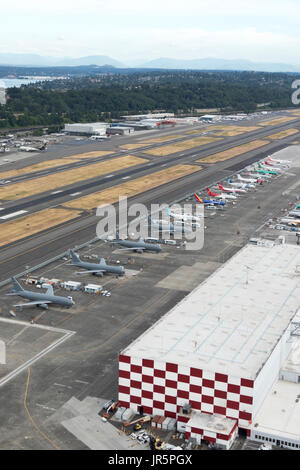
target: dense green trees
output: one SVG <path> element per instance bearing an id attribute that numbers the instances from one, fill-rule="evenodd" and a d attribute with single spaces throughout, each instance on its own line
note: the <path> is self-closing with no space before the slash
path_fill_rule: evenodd
<path id="1" fill-rule="evenodd" d="M 96 77 L 84 77 L 65 80 L 57 80 L 29 86 L 8 89 L 7 105 L 0 106 L 0 128 L 34 126 L 38 125 L 55 126 L 62 125 L 66 122 L 88 122 L 116 118 L 123 114 L 137 114 L 159 109 L 171 112 L 194 113 L 196 109 L 211 108 L 219 108 L 228 112 L 238 111 L 251 112 L 256 110 L 257 104 L 268 103 L 269 108 L 291 107 L 291 84 L 295 77 L 290 74 L 273 74 L 242 72 L 148 71 L 137 73 L 103 75 Z"/>

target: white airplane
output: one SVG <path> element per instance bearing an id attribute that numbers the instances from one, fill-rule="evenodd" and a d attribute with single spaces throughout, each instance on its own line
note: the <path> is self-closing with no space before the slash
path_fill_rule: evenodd
<path id="1" fill-rule="evenodd" d="M 230 179 L 228 179 L 228 183 L 232 186 L 236 188 L 244 189 L 246 193 L 246 191 L 249 186 L 248 184 L 236 182 L 232 182 L 232 180 Z"/>
<path id="2" fill-rule="evenodd" d="M 300 218 L 300 211 L 296 210 L 292 211 L 289 212 L 289 216 L 291 216 L 295 217 Z"/>
<path id="3" fill-rule="evenodd" d="M 266 161 L 265 161 L 261 163 L 264 168 L 269 169 L 280 172 L 284 171 L 282 167 L 278 167 L 273 164 L 273 163 L 268 161 L 267 159 Z"/>
<path id="4" fill-rule="evenodd" d="M 219 182 L 218 185 L 219 189 L 227 193 L 227 192 L 232 193 L 245 193 L 248 192 L 244 189 L 236 188 L 223 187 Z"/>
<path id="5" fill-rule="evenodd" d="M 21 146 L 20 145 L 19 150 L 29 152 L 38 152 L 44 150 L 46 150 L 47 144 L 48 143 L 44 143 L 40 148 L 25 146 Z"/>
<path id="6" fill-rule="evenodd" d="M 238 180 L 246 183 L 250 183 L 254 184 L 257 183 L 257 179 L 251 178 L 246 178 L 242 177 L 239 173 L 237 176 Z"/>
<path id="7" fill-rule="evenodd" d="M 171 218 L 177 219 L 182 221 L 186 221 L 193 222 L 201 221 L 204 216 L 200 217 L 201 216 L 196 216 L 192 214 L 186 213 L 182 214 L 174 212 L 173 212 L 167 207 L 166 209 L 167 215 Z"/>
<path id="8" fill-rule="evenodd" d="M 268 155 L 268 160 L 272 162 L 277 163 L 284 165 L 291 165 L 292 162 L 288 160 L 285 160 L 273 159 L 269 156 Z"/>
<path id="9" fill-rule="evenodd" d="M 39 151 L 39 149 L 32 147 L 25 146 L 21 146 L 18 148 L 22 151 L 31 152 Z"/>
<path id="10" fill-rule="evenodd" d="M 296 226 L 300 225 L 300 219 L 296 219 L 287 217 L 288 218 L 284 218 L 280 219 L 280 223 L 287 224 L 287 225 Z"/>

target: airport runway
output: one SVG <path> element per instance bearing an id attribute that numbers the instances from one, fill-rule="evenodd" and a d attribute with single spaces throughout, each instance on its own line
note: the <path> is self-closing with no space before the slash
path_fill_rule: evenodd
<path id="1" fill-rule="evenodd" d="M 61 192 L 54 191 L 4 204 L 1 216 L 20 211 L 27 210 L 30 214 L 43 209 L 63 204 L 70 199 L 70 195 L 78 192 L 78 197 L 111 187 L 114 184 L 121 183 L 129 179 L 149 174 L 161 169 L 166 169 L 177 163 L 192 163 L 204 156 L 243 144 L 263 135 L 269 135 L 286 128 L 295 127 L 296 121 L 286 124 L 256 131 L 239 136 L 228 138 L 212 144 L 164 157 L 154 157 L 146 164 L 116 172 L 111 178 L 103 177 L 77 183 L 61 189 Z M 84 243 L 95 237 L 95 226 L 98 221 L 95 216 L 86 214 L 80 218 L 10 245 L 0 248 L 0 281 L 18 272 L 24 271 L 27 266 L 35 265 L 66 250 L 74 245 Z M 212 165 L 203 165 L 203 170 L 131 198 L 130 202 L 157 203 L 170 203 L 189 194 L 228 176 L 235 171 L 254 161 L 262 158 L 284 147 L 296 138 L 292 136 L 285 139 L 274 141 L 265 146 L 229 160 Z M 147 156 L 139 149 L 128 153 L 138 156 Z M 105 151 L 114 145 L 105 142 Z M 85 166 L 91 163 L 85 161 L 79 163 Z M 114 156 L 104 156 L 105 159 L 116 158 Z M 134 140 L 126 138 L 125 142 Z M 116 155 L 124 155 L 119 151 Z M 61 171 L 53 168 L 54 172 Z M 176 131 L 181 132 L 181 128 Z M 102 156 L 99 160 L 103 160 Z"/>

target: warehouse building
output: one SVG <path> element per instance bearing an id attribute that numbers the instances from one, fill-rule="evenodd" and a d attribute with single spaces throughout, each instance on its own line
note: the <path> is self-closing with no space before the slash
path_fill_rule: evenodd
<path id="1" fill-rule="evenodd" d="M 151 113 L 139 115 L 131 115 L 121 116 L 123 120 L 124 119 L 130 121 L 138 121 L 146 119 L 161 119 L 172 118 L 174 117 L 174 113 L 171 113 L 163 112 L 161 113 Z"/>
<path id="2" fill-rule="evenodd" d="M 297 273 L 300 256 L 298 245 L 276 244 L 254 246 L 249 244 L 240 251 L 123 351 L 119 357 L 119 404 L 139 412 L 142 405 L 144 413 L 176 418 L 178 429 L 186 434 L 186 438 L 193 437 L 199 442 L 205 440 L 229 449 L 237 433 L 253 438 L 259 431 L 255 425 L 257 416 L 266 403 L 273 387 L 280 380 L 287 368 L 295 339 L 293 332 L 299 318 L 297 313 L 300 305 L 300 280 Z M 283 425 L 272 438 L 281 442 L 285 432 Z M 294 436 L 293 444 L 300 443 L 299 436 Z M 300 396 L 299 383 L 294 384 Z"/>
<path id="3" fill-rule="evenodd" d="M 107 133 L 111 135 L 129 135 L 134 133 L 134 129 L 133 127 L 119 126 L 112 126 L 107 129 Z"/>
<path id="4" fill-rule="evenodd" d="M 81 123 L 69 124 L 65 124 L 64 131 L 65 132 L 69 134 L 76 135 L 106 135 L 106 131 L 109 126 L 110 125 L 104 122 L 96 122 L 94 123 Z"/>
<path id="5" fill-rule="evenodd" d="M 199 120 L 205 122 L 213 122 L 218 121 L 222 118 L 221 117 L 220 115 L 204 115 L 200 117 Z"/>

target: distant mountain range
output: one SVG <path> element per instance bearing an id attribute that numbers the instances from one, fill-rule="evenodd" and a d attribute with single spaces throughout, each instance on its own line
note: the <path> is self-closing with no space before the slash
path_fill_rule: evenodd
<path id="1" fill-rule="evenodd" d="M 79 66 L 94 65 L 101 66 L 108 65 L 116 67 L 125 67 L 125 65 L 120 62 L 109 57 L 104 55 L 88 56 L 77 58 L 66 57 L 62 58 L 58 58 L 46 56 L 42 56 L 35 54 L 8 54 L 0 53 L 0 65 L 25 66 L 33 67 L 62 66 Z"/>
<path id="2" fill-rule="evenodd" d="M 105 55 L 97 55 L 74 58 L 69 57 L 59 58 L 45 56 L 41 56 L 36 54 L 16 54 L 2 53 L 0 56 L 0 65 L 40 67 L 55 66 L 86 66 L 90 65 L 103 66 L 107 65 L 118 68 L 125 68 L 129 67 L 140 68 L 163 69 L 203 70 L 225 70 L 248 71 L 283 72 L 289 72 L 300 73 L 300 66 L 282 63 L 256 62 L 241 59 L 233 60 L 213 58 L 195 59 L 190 60 L 184 59 L 160 58 L 149 61 L 135 60 L 126 64 Z"/>
<path id="3" fill-rule="evenodd" d="M 283 72 L 300 72 L 300 65 L 298 66 L 280 63 L 273 63 L 253 62 L 241 59 L 234 60 L 211 58 L 209 58 L 188 60 L 165 58 L 160 58 L 139 64 L 140 67 L 152 68 L 173 69 L 205 70 L 226 70 L 249 71 Z"/>

